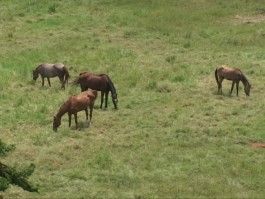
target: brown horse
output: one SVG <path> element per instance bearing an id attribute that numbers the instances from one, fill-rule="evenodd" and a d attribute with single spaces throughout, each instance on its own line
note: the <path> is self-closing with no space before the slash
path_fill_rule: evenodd
<path id="1" fill-rule="evenodd" d="M 231 96 L 235 84 L 236 84 L 237 94 L 238 97 L 238 89 L 239 83 L 241 80 L 244 86 L 244 90 L 246 95 L 249 96 L 250 92 L 251 86 L 249 82 L 245 76 L 240 69 L 236 68 L 232 68 L 225 65 L 220 65 L 222 66 L 217 67 L 215 71 L 215 76 L 218 87 L 218 94 L 222 94 L 222 81 L 225 79 L 232 81 L 232 85 L 230 93 Z"/>
<path id="2" fill-rule="evenodd" d="M 58 63 L 60 64 L 50 64 L 47 63 L 39 65 L 34 71 L 33 69 L 33 80 L 37 80 L 38 76 L 40 75 L 42 79 L 42 86 L 44 86 L 44 78 L 47 77 L 48 83 L 51 88 L 50 79 L 51 78 L 58 76 L 59 78 L 63 89 L 65 89 L 65 83 L 68 82 L 69 76 L 70 78 L 69 72 L 67 68 L 64 64 Z"/>
<path id="3" fill-rule="evenodd" d="M 95 101 L 97 97 L 97 91 L 93 90 L 91 91 L 87 91 L 83 92 L 80 94 L 75 96 L 71 96 L 60 108 L 58 112 L 54 117 L 53 122 L 53 129 L 56 133 L 58 127 L 61 125 L 61 120 L 62 116 L 66 113 L 68 113 L 69 121 L 69 128 L 71 125 L 71 115 L 74 114 L 76 127 L 76 129 L 78 124 L 77 119 L 77 112 L 79 112 L 83 110 L 85 110 L 86 114 L 86 120 L 88 120 L 88 106 L 90 109 L 90 118 L 89 125 L 91 122 L 92 118 L 92 114 L 94 106 Z"/>
<path id="4" fill-rule="evenodd" d="M 84 73 L 80 73 L 79 77 L 78 77 L 70 84 L 74 85 L 78 85 L 79 84 L 81 88 L 81 91 L 84 91 L 88 89 L 89 88 L 94 90 L 101 91 L 101 103 L 100 108 L 102 108 L 104 97 L 105 94 L 105 108 L 107 108 L 108 99 L 108 95 L 110 91 L 111 93 L 112 99 L 115 109 L 117 109 L 118 100 L 116 90 L 113 83 L 109 77 L 109 76 L 105 74 L 97 75 L 91 73 L 85 72 Z"/>

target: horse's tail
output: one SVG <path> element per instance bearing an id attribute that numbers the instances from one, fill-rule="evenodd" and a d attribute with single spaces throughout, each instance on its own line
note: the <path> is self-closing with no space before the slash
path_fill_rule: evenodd
<path id="1" fill-rule="evenodd" d="M 77 78 L 73 80 L 70 84 L 72 85 L 70 86 L 78 86 L 80 83 L 80 78 L 78 76 Z"/>
<path id="2" fill-rule="evenodd" d="M 219 80 L 218 75 L 218 68 L 216 68 L 215 73 L 215 78 L 218 85 Z"/>
<path id="3" fill-rule="evenodd" d="M 66 83 L 66 81 L 68 85 L 68 78 L 69 80 L 70 76 L 69 72 L 66 66 L 65 67 L 64 65 L 63 70 L 65 74 L 65 78 L 64 83 Z"/>

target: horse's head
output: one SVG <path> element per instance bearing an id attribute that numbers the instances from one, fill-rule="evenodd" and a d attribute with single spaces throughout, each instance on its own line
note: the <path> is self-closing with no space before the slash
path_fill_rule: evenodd
<path id="1" fill-rule="evenodd" d="M 39 74 L 37 71 L 38 70 L 33 70 L 32 72 L 33 76 L 33 80 L 36 80 L 38 78 Z"/>
<path id="2" fill-rule="evenodd" d="M 57 132 L 57 128 L 61 125 L 61 121 L 56 117 L 54 115 L 53 124 L 53 129 L 56 133 Z"/>
<path id="3" fill-rule="evenodd" d="M 112 99 L 115 109 L 118 109 L 118 99 L 117 94 L 113 94 L 112 97 Z"/>
<path id="4" fill-rule="evenodd" d="M 250 95 L 251 84 L 247 83 L 244 87 L 245 94 L 248 96 Z"/>

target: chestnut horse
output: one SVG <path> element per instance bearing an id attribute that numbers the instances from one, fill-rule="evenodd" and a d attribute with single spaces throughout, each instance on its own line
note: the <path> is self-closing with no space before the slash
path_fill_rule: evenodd
<path id="1" fill-rule="evenodd" d="M 68 82 L 69 76 L 70 78 L 69 72 L 67 68 L 64 64 L 58 63 L 60 64 L 51 64 L 45 63 L 40 65 L 34 70 L 33 71 L 33 80 L 37 80 L 38 76 L 40 75 L 42 79 L 42 86 L 44 86 L 44 78 L 46 77 L 48 81 L 49 86 L 51 87 L 50 81 L 50 77 L 51 78 L 58 76 L 59 78 L 63 89 L 65 89 L 65 83 Z"/>
<path id="2" fill-rule="evenodd" d="M 244 86 L 244 90 L 246 95 L 249 96 L 251 86 L 249 82 L 245 76 L 240 69 L 236 68 L 232 68 L 225 65 L 220 65 L 222 66 L 217 67 L 215 71 L 215 76 L 218 87 L 218 94 L 222 94 L 222 81 L 225 79 L 232 81 L 232 85 L 230 93 L 231 96 L 235 84 L 236 84 L 237 94 L 238 97 L 238 89 L 239 83 L 241 80 Z"/>
<path id="3" fill-rule="evenodd" d="M 81 88 L 81 91 L 84 91 L 88 89 L 89 88 L 94 90 L 101 91 L 101 103 L 100 107 L 101 109 L 103 104 L 104 98 L 104 94 L 105 96 L 105 108 L 107 108 L 108 99 L 108 95 L 110 91 L 111 93 L 112 99 L 115 109 L 117 109 L 118 100 L 116 90 L 113 83 L 109 77 L 109 76 L 105 74 L 97 75 L 91 73 L 85 72 L 84 73 L 80 73 L 79 77 L 78 77 L 70 84 L 74 85 L 78 85 L 79 84 Z"/>
<path id="4" fill-rule="evenodd" d="M 60 108 L 58 112 L 54 117 L 53 122 L 53 129 L 56 133 L 58 127 L 61 125 L 61 120 L 62 116 L 66 113 L 68 113 L 69 121 L 69 128 L 71 125 L 71 115 L 74 114 L 75 120 L 76 128 L 78 127 L 77 116 L 77 112 L 79 112 L 83 110 L 85 110 L 86 114 L 86 120 L 88 120 L 88 106 L 90 109 L 90 118 L 89 125 L 90 125 L 92 118 L 92 114 L 95 101 L 97 97 L 97 91 L 93 90 L 91 91 L 87 91 L 83 92 L 80 94 L 75 96 L 71 96 Z"/>

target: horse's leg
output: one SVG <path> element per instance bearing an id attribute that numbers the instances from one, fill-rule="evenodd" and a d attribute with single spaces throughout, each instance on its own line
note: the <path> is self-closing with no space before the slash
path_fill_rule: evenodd
<path id="1" fill-rule="evenodd" d="M 107 108 L 108 100 L 108 96 L 109 92 L 108 90 L 105 94 L 105 108 Z"/>
<path id="2" fill-rule="evenodd" d="M 85 108 L 86 118 L 87 121 L 88 119 L 88 108 Z"/>
<path id="3" fill-rule="evenodd" d="M 220 86 L 219 79 L 216 79 L 217 83 L 218 91 L 217 93 L 219 96 L 220 92 L 220 88 L 219 84 Z"/>
<path id="4" fill-rule="evenodd" d="M 222 83 L 224 79 L 225 78 L 220 78 L 219 82 L 218 83 L 218 94 L 219 92 L 222 96 Z"/>
<path id="5" fill-rule="evenodd" d="M 222 86 L 218 80 L 218 84 L 217 82 L 218 86 L 218 94 L 217 92 L 218 95 L 221 94 L 221 86 Z"/>
<path id="6" fill-rule="evenodd" d="M 50 80 L 49 76 L 48 78 L 47 76 L 48 83 L 51 88 Z"/>
<path id="7" fill-rule="evenodd" d="M 44 85 L 44 78 L 45 77 L 41 76 L 42 80 L 42 88 Z"/>
<path id="8" fill-rule="evenodd" d="M 236 81 L 236 85 L 237 95 L 238 96 L 239 83 L 239 81 Z"/>
<path id="9" fill-rule="evenodd" d="M 90 106 L 90 116 L 89 127 L 92 121 L 92 116 L 94 104 L 93 102 L 92 104 L 90 104 L 89 108 Z"/>
<path id="10" fill-rule="evenodd" d="M 100 107 L 102 110 L 103 101 L 104 97 L 104 93 L 105 92 L 101 91 L 101 103 Z"/>
<path id="11" fill-rule="evenodd" d="M 69 121 L 69 127 L 71 127 L 71 113 L 68 113 Z"/>
<path id="12" fill-rule="evenodd" d="M 74 113 L 75 120 L 76 128 L 77 130 L 78 126 L 77 117 L 77 113 Z"/>
<path id="13" fill-rule="evenodd" d="M 230 94 L 231 95 L 234 87 L 235 81 L 233 81 L 232 84 Z"/>
<path id="14" fill-rule="evenodd" d="M 61 84 L 61 88 L 64 89 L 65 89 L 64 76 L 59 76 L 59 77 Z"/>

